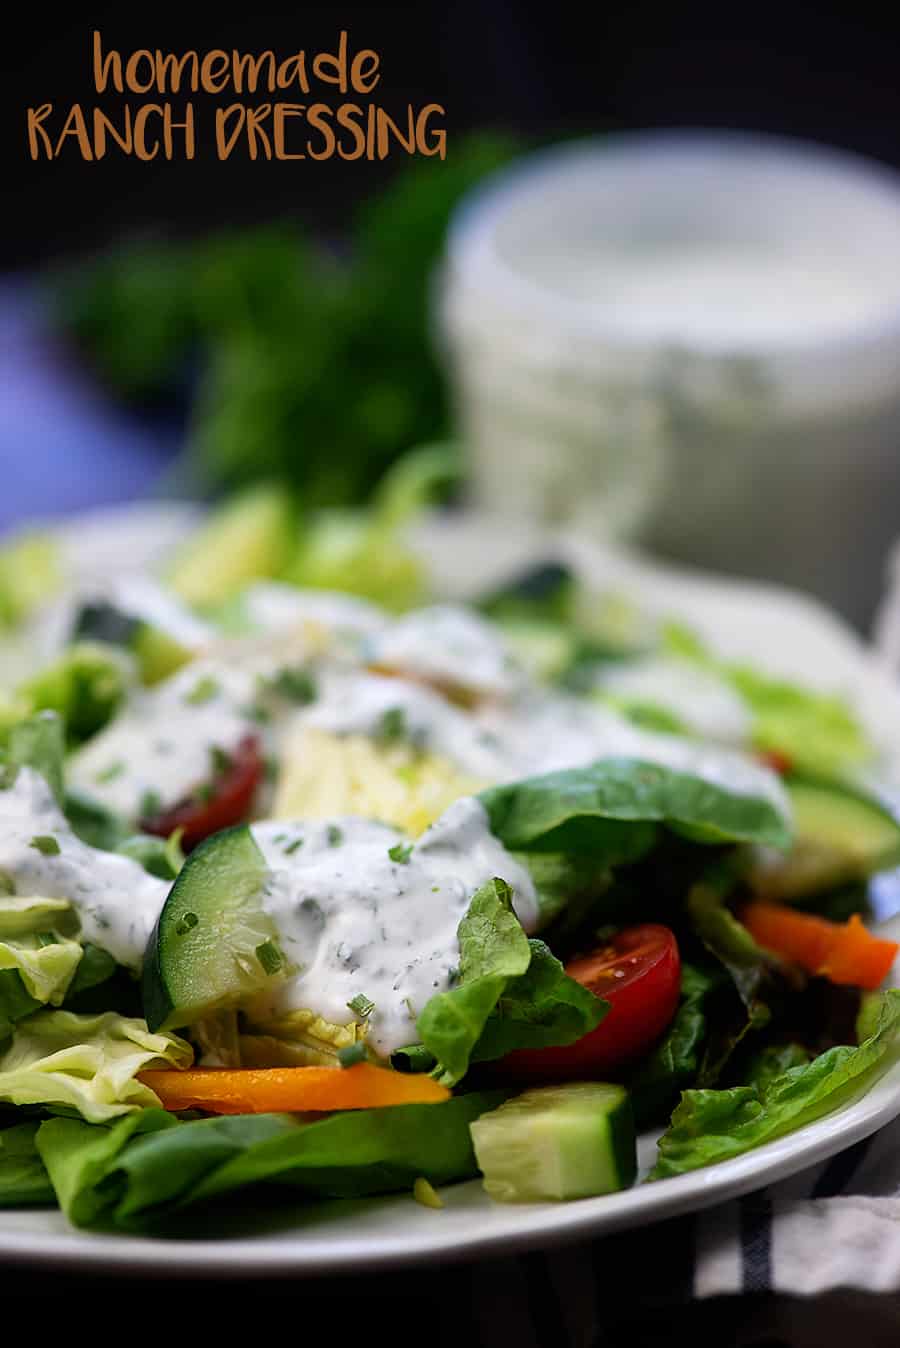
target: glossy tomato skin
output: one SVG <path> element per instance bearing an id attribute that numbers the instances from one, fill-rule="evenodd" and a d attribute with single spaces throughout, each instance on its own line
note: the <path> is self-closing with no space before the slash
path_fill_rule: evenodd
<path id="1" fill-rule="evenodd" d="M 263 776 L 265 766 L 256 736 L 248 736 L 238 745 L 225 772 L 201 794 L 197 793 L 182 803 L 151 818 L 140 820 L 140 828 L 147 833 L 167 838 L 175 829 L 182 829 L 181 846 L 187 853 L 201 841 L 215 833 L 244 821 L 249 817 L 257 788 Z"/>
<path id="2" fill-rule="evenodd" d="M 525 1082 L 585 1079 L 601 1079 L 630 1064 L 652 1047 L 674 1016 L 680 996 L 680 956 L 675 936 L 667 927 L 657 924 L 640 924 L 617 933 L 606 945 L 566 964 L 566 973 L 609 1003 L 610 1008 L 598 1027 L 570 1045 L 532 1050 L 516 1050 L 495 1064 L 500 1075 Z"/>

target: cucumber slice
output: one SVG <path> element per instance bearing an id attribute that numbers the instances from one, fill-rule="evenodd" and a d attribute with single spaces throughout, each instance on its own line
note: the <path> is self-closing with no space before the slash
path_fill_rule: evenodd
<path id="1" fill-rule="evenodd" d="M 173 886 L 148 943 L 143 972 L 142 989 L 145 1016 L 150 1030 L 181 1028 L 218 1011 L 234 1007 L 260 991 L 281 974 L 285 965 L 277 941 L 277 927 L 262 907 L 261 899 L 268 873 L 262 854 L 246 824 L 218 833 L 198 846 L 188 859 Z"/>
<path id="2" fill-rule="evenodd" d="M 470 1126 L 476 1158 L 488 1195 L 500 1202 L 518 1202 L 577 1199 L 617 1191 L 630 1186 L 636 1177 L 636 1133 L 628 1091 L 618 1085 L 595 1082 L 578 1082 L 527 1090 L 474 1121 Z"/>
<path id="3" fill-rule="evenodd" d="M 246 490 L 219 508 L 173 560 L 168 577 L 169 584 L 187 603 L 214 604 L 226 599 L 252 581 L 280 574 L 294 551 L 297 527 L 293 502 L 288 492 L 279 486 L 265 484 Z"/>
<path id="4" fill-rule="evenodd" d="M 876 800 L 842 785 L 808 780 L 797 780 L 787 783 L 794 819 L 794 845 L 786 857 L 765 855 L 751 878 L 752 887 L 767 898 L 792 900 L 846 884 L 858 882 L 877 872 L 900 863 L 900 822 Z"/>

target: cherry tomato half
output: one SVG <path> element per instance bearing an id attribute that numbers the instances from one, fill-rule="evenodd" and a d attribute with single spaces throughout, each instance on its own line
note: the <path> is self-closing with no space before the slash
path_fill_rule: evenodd
<path id="1" fill-rule="evenodd" d="M 605 945 L 565 965 L 567 974 L 609 1003 L 610 1008 L 598 1027 L 570 1045 L 532 1050 L 517 1050 L 505 1056 L 498 1065 L 502 1075 L 524 1080 L 597 1079 L 633 1061 L 651 1047 L 673 1018 L 680 996 L 680 958 L 675 936 L 666 926 L 643 923 L 620 931 Z"/>
<path id="2" fill-rule="evenodd" d="M 244 821 L 250 814 L 255 793 L 263 774 L 263 762 L 257 738 L 250 736 L 241 741 L 224 770 L 216 779 L 179 804 L 152 817 L 140 820 L 140 828 L 146 833 L 167 837 L 176 829 L 183 829 L 181 845 L 186 853 L 208 836 Z"/>

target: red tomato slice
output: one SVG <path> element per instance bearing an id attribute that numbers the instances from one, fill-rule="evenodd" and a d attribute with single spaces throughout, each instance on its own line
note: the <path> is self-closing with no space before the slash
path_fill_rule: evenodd
<path id="1" fill-rule="evenodd" d="M 567 974 L 610 1003 L 610 1009 L 598 1027 L 570 1045 L 532 1050 L 515 1050 L 495 1065 L 505 1074 L 524 1080 L 597 1079 L 635 1060 L 651 1047 L 673 1018 L 680 996 L 680 958 L 675 936 L 666 926 L 643 923 L 617 933 L 608 944 L 565 965 Z"/>
<path id="2" fill-rule="evenodd" d="M 250 814 L 255 793 L 263 774 L 263 761 L 257 738 L 250 736 L 241 741 L 224 772 L 213 782 L 181 803 L 153 817 L 140 820 L 140 828 L 147 833 L 167 837 L 176 829 L 182 829 L 181 846 L 186 853 L 208 836 L 244 821 Z"/>

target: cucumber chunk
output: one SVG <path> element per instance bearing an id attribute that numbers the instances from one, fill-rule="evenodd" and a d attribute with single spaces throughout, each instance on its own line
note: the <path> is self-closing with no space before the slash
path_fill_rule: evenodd
<path id="1" fill-rule="evenodd" d="M 252 581 L 281 574 L 296 545 L 296 522 L 293 502 L 288 492 L 275 484 L 263 484 L 248 489 L 219 508 L 201 530 L 190 539 L 173 561 L 168 576 L 169 585 L 189 604 L 213 604 L 225 600 Z"/>
<path id="2" fill-rule="evenodd" d="M 750 880 L 755 892 L 771 899 L 793 900 L 842 885 L 862 881 L 872 874 L 900 863 L 900 823 L 881 803 L 845 786 L 824 782 L 798 780 L 786 783 L 794 818 L 794 845 L 786 856 L 763 856 Z"/>
<path id="3" fill-rule="evenodd" d="M 275 924 L 262 908 L 262 896 L 268 873 L 262 853 L 245 824 L 213 835 L 194 850 L 176 879 L 149 940 L 143 968 L 142 989 L 145 1016 L 150 1030 L 186 1027 L 216 1011 L 232 1008 L 252 997 L 285 971 Z"/>
<path id="4" fill-rule="evenodd" d="M 519 1202 L 574 1199 L 614 1192 L 630 1186 L 636 1177 L 636 1133 L 628 1091 L 618 1085 L 595 1082 L 578 1082 L 530 1089 L 476 1119 L 470 1126 L 476 1158 L 487 1193 L 498 1202 Z"/>

